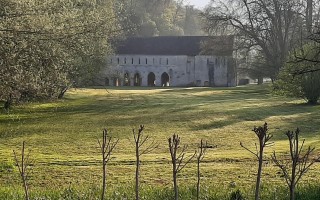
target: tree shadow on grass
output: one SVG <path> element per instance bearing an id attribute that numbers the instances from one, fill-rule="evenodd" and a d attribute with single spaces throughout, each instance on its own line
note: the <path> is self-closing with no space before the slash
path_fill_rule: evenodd
<path id="1" fill-rule="evenodd" d="M 309 135 L 320 130 L 320 114 L 319 110 L 320 106 L 315 107 L 304 104 L 283 104 L 279 105 L 271 106 L 260 107 L 262 108 L 257 107 L 245 108 L 227 111 L 223 113 L 229 118 L 226 120 L 219 120 L 211 122 L 206 124 L 201 124 L 190 128 L 194 131 L 205 130 L 217 129 L 222 128 L 226 126 L 230 126 L 236 123 L 248 121 L 264 121 L 268 122 L 268 118 L 273 117 L 279 117 L 283 116 L 286 123 L 291 127 L 298 127 L 304 130 L 305 134 L 303 135 Z M 289 117 L 293 117 L 292 121 Z M 272 127 L 274 128 L 280 128 L 278 127 Z M 270 123 L 270 128 L 272 125 Z M 283 129 L 284 127 L 280 127 Z M 259 124 L 256 125 L 259 126 Z"/>

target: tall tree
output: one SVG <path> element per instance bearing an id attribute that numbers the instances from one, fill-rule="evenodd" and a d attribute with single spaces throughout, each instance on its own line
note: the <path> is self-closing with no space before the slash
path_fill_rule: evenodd
<path id="1" fill-rule="evenodd" d="M 210 32 L 216 33 L 218 28 L 221 30 L 221 27 L 232 27 L 230 28 L 226 28 L 230 33 L 238 35 L 239 41 L 238 48 L 245 49 L 249 51 L 255 51 L 264 56 L 265 60 L 265 66 L 268 70 L 268 77 L 275 79 L 280 69 L 284 64 L 289 51 L 296 43 L 297 39 L 302 28 L 300 25 L 303 20 L 300 16 L 303 5 L 299 4 L 299 0 L 234 0 L 218 1 L 207 8 L 203 15 L 206 21 L 206 29 Z"/>
<path id="2" fill-rule="evenodd" d="M 306 24 L 308 33 L 312 33 L 312 29 L 313 17 L 313 0 L 307 0 L 306 15 Z"/>
<path id="3" fill-rule="evenodd" d="M 2 39 L 0 49 L 0 88 L 2 92 L 0 95 L 0 99 L 6 99 L 11 93 L 16 99 L 23 100 L 27 100 L 35 98 L 58 98 L 72 82 L 75 81 L 85 73 L 84 68 L 90 68 L 94 65 L 89 60 L 103 59 L 107 53 L 113 52 L 109 41 L 113 38 L 120 32 L 121 27 L 117 26 L 117 21 L 114 13 L 113 0 L 97 1 L 86 0 L 76 1 L 58 0 L 60 1 L 50 0 L 46 1 L 26 0 L 17 1 L 11 0 L 0 0 L 0 36 Z"/>

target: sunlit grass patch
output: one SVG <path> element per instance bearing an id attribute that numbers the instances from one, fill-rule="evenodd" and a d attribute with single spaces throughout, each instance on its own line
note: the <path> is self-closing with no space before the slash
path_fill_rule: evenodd
<path id="1" fill-rule="evenodd" d="M 72 89 L 66 95 L 65 99 L 54 102 L 32 103 L 15 107 L 9 115 L 4 113 L 0 114 L 0 168 L 7 165 L 1 163 L 12 163 L 12 149 L 19 150 L 24 139 L 31 152 L 31 157 L 35 160 L 32 170 L 31 184 L 33 189 L 37 191 L 41 188 L 67 188 L 75 185 L 79 185 L 89 188 L 94 184 L 99 185 L 101 177 L 100 157 L 97 140 L 101 137 L 103 128 L 108 128 L 112 136 L 121 140 L 116 148 L 108 169 L 108 183 L 110 187 L 116 185 L 132 185 L 134 178 L 134 151 L 132 139 L 132 129 L 137 128 L 141 124 L 145 124 L 145 134 L 151 136 L 159 145 L 158 149 L 151 153 L 142 157 L 141 174 L 141 179 L 143 187 L 151 186 L 162 188 L 171 188 L 171 173 L 170 156 L 168 150 L 168 138 L 175 133 L 180 135 L 182 144 L 188 144 L 188 153 L 193 153 L 202 138 L 212 144 L 216 144 L 217 148 L 208 151 L 202 166 L 204 184 L 213 185 L 219 184 L 223 188 L 228 188 L 231 181 L 236 182 L 238 187 L 246 191 L 250 190 L 255 179 L 256 167 L 256 159 L 239 145 L 240 141 L 254 149 L 257 139 L 251 129 L 255 126 L 260 126 L 267 121 L 269 125 L 269 132 L 274 135 L 274 146 L 266 149 L 266 154 L 268 158 L 274 150 L 281 154 L 288 151 L 288 143 L 284 131 L 293 130 L 298 126 L 301 130 L 301 137 L 306 139 L 306 145 L 311 145 L 317 148 L 316 153 L 320 153 L 320 106 L 308 106 L 299 100 L 288 98 L 272 96 L 266 86 L 247 86 L 234 88 L 142 88 L 138 87 L 114 88 Z M 4 170 L 0 174 L 0 186 L 5 185 L 12 189 L 20 186 L 20 181 L 16 171 Z M 275 185 L 284 183 L 276 168 L 269 161 L 263 173 L 263 182 L 269 182 Z M 185 186 L 194 186 L 196 175 L 194 161 L 181 174 L 179 178 Z M 317 163 L 303 181 L 314 181 L 320 178 L 320 167 Z"/>

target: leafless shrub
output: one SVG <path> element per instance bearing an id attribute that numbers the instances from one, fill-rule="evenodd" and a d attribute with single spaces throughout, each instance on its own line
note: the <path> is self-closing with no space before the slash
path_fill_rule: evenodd
<path id="1" fill-rule="evenodd" d="M 172 138 L 168 138 L 169 149 L 171 157 L 172 167 L 173 183 L 175 196 L 175 200 L 178 200 L 179 195 L 178 194 L 177 175 L 196 155 L 196 152 L 191 156 L 187 159 L 186 158 L 186 153 L 187 147 L 185 144 L 180 151 L 180 153 L 178 153 L 178 151 L 180 148 L 180 138 L 178 135 L 174 134 L 173 134 Z"/>
<path id="2" fill-rule="evenodd" d="M 108 130 L 106 129 L 103 130 L 102 140 L 101 142 L 98 138 L 98 143 L 101 151 L 102 157 L 103 174 L 102 187 L 103 187 L 102 189 L 101 200 L 104 200 L 105 198 L 106 186 L 106 175 L 107 177 L 106 170 L 107 164 L 110 160 L 111 155 L 114 149 L 118 143 L 119 142 L 119 138 L 114 141 L 113 142 L 112 137 L 109 137 L 108 134 Z"/>
<path id="3" fill-rule="evenodd" d="M 262 168 L 263 162 L 264 148 L 273 144 L 269 142 L 270 140 L 273 136 L 267 133 L 268 131 L 268 126 L 266 122 L 263 126 L 264 127 L 258 126 L 260 127 L 254 127 L 253 131 L 254 131 L 257 136 L 259 140 L 259 150 L 256 142 L 255 145 L 256 149 L 255 152 L 246 147 L 240 141 L 240 146 L 247 150 L 257 158 L 259 164 L 258 165 L 258 169 L 256 183 L 255 196 L 255 200 L 259 200 L 259 194 L 261 179 Z"/>
<path id="4" fill-rule="evenodd" d="M 201 139 L 196 156 L 197 160 L 197 200 L 199 199 L 200 193 L 200 174 L 201 176 L 200 169 L 200 164 L 204 157 L 206 153 L 206 150 L 209 148 L 216 148 L 216 146 L 208 145 L 208 143 L 206 142 L 204 143 L 202 139 Z"/>
<path id="5" fill-rule="evenodd" d="M 295 200 L 295 194 L 294 194 L 296 186 L 302 177 L 309 169 L 315 162 L 320 160 L 320 157 L 312 160 L 311 155 L 315 149 L 314 147 L 312 148 L 309 146 L 303 154 L 303 150 L 305 139 L 299 147 L 299 135 L 300 131 L 298 127 L 295 132 L 292 131 L 288 131 L 285 133 L 288 138 L 289 143 L 290 159 L 289 161 L 286 161 L 278 159 L 275 152 L 273 152 L 272 159 L 276 166 L 280 168 L 285 179 L 286 183 L 289 188 L 290 192 L 290 200 Z"/>
<path id="6" fill-rule="evenodd" d="M 31 163 L 29 157 L 30 153 L 29 151 L 27 155 L 25 152 L 25 141 L 23 141 L 21 153 L 21 159 L 19 162 L 18 155 L 13 149 L 14 159 L 15 163 L 18 168 L 21 179 L 22 180 L 25 193 L 25 200 L 29 200 L 30 199 L 29 195 L 29 191 L 27 182 L 28 176 L 28 169 Z"/>
<path id="7" fill-rule="evenodd" d="M 145 154 L 149 153 L 159 146 L 153 141 L 149 142 L 150 138 L 149 136 L 143 136 L 144 125 L 140 125 L 140 127 L 136 133 L 134 129 L 133 130 L 133 135 L 135 144 L 136 162 L 135 184 L 135 190 L 136 200 L 139 200 L 139 183 L 140 165 L 140 157 Z M 146 144 L 147 145 L 145 148 L 141 148 Z"/>

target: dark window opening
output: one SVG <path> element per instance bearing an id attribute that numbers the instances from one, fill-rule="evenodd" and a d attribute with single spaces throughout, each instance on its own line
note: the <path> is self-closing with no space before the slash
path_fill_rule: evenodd
<path id="1" fill-rule="evenodd" d="M 169 86 L 169 76 L 165 71 L 161 76 L 161 84 L 164 88 L 165 87 Z"/>
<path id="2" fill-rule="evenodd" d="M 134 76 L 134 86 L 141 86 L 141 78 L 139 73 L 136 73 Z"/>
<path id="3" fill-rule="evenodd" d="M 148 86 L 155 86 L 156 85 L 156 81 L 155 74 L 152 72 L 151 71 L 148 75 Z"/>
<path id="4" fill-rule="evenodd" d="M 105 79 L 105 86 L 109 86 L 111 84 L 109 82 L 109 78 L 107 76 Z"/>
<path id="5" fill-rule="evenodd" d="M 124 81 L 123 85 L 126 86 L 130 86 L 130 80 L 129 73 L 125 73 L 124 76 Z"/>

